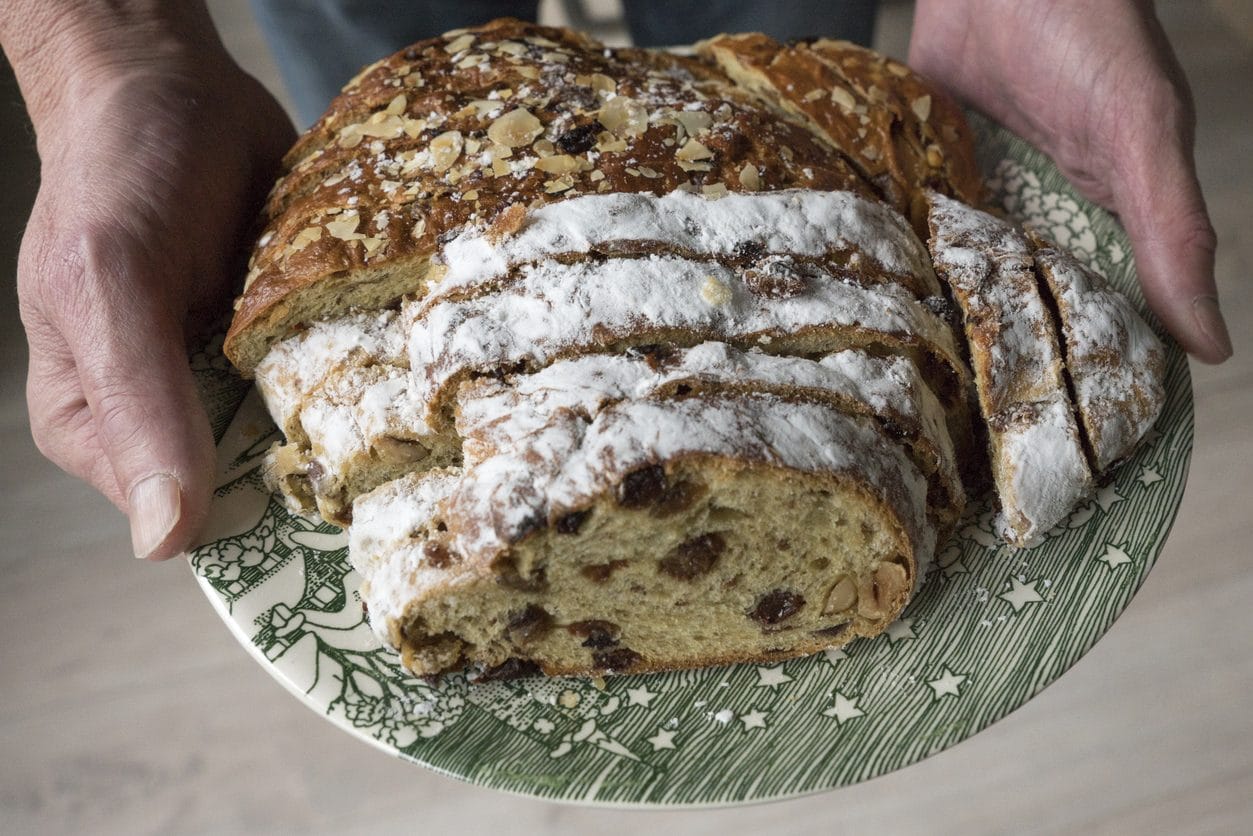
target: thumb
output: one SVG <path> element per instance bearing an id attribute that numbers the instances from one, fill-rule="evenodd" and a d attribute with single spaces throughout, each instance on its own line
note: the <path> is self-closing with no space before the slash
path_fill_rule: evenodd
<path id="1" fill-rule="evenodd" d="M 131 287 L 128 300 L 110 299 L 96 308 L 101 315 L 88 317 L 89 324 L 78 337 L 74 352 L 83 394 L 94 422 L 96 439 L 113 472 L 123 506 L 129 518 L 135 557 L 161 560 L 184 552 L 205 522 L 214 467 L 214 447 L 206 415 L 198 399 L 185 352 L 180 319 L 153 298 L 133 298 L 144 282 L 107 282 L 109 288 Z"/>
<path id="2" fill-rule="evenodd" d="M 1214 272 L 1216 240 L 1186 143 L 1171 143 L 1169 147 L 1154 147 L 1151 154 L 1131 155 L 1119 175 L 1113 200 L 1132 242 L 1140 281 L 1148 303 L 1185 350 L 1207 363 L 1220 363 L 1232 355 L 1231 341 L 1219 305 Z"/>

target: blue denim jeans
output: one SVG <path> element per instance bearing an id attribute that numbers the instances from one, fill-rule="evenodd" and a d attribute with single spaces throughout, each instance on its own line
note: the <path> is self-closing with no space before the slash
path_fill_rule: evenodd
<path id="1" fill-rule="evenodd" d="M 447 30 L 479 24 L 501 15 L 535 20 L 538 0 L 252 0 L 252 5 L 304 125 L 316 120 L 343 84 L 362 67 L 412 42 L 435 36 Z M 872 37 L 877 0 L 624 0 L 625 18 L 635 44 L 645 46 L 684 44 L 722 32 L 761 31 L 780 39 L 819 36 L 839 37 L 868 45 Z"/>

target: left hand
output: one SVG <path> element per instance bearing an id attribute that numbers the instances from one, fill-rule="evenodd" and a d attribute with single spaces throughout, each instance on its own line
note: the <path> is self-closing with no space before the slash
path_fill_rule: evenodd
<path id="1" fill-rule="evenodd" d="M 908 60 L 912 67 L 1048 153 L 1083 195 L 1118 214 L 1132 242 L 1141 284 L 1150 307 L 1187 351 L 1207 363 L 1223 362 L 1233 350 L 1218 304 L 1214 270 L 1215 237 L 1197 179 L 1193 151 L 1195 113 L 1186 80 L 1148 0 L 918 0 Z"/>

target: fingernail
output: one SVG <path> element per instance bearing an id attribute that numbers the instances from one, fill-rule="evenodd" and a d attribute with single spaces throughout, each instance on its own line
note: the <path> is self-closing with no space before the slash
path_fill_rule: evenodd
<path id="1" fill-rule="evenodd" d="M 148 476 L 133 486 L 128 498 L 132 541 L 135 557 L 139 559 L 147 559 L 167 537 L 179 520 L 181 512 L 181 492 L 179 482 L 169 474 L 161 473 Z"/>
<path id="2" fill-rule="evenodd" d="M 1218 361 L 1224 360 L 1232 356 L 1233 350 L 1229 334 L 1216 297 L 1209 295 L 1199 295 L 1193 299 L 1193 314 L 1199 328 L 1216 350 L 1219 356 Z"/>

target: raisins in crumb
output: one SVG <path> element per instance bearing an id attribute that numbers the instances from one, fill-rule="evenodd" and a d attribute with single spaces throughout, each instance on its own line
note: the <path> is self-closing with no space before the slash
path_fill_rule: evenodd
<path id="1" fill-rule="evenodd" d="M 446 547 L 442 544 L 436 541 L 431 540 L 426 542 L 423 546 L 423 554 L 427 563 L 432 567 L 440 569 L 447 568 L 452 562 L 451 556 Z"/>
<path id="2" fill-rule="evenodd" d="M 707 533 L 682 542 L 658 563 L 659 570 L 665 574 L 680 580 L 688 581 L 705 574 L 711 570 L 726 547 L 725 539 L 717 533 Z"/>
<path id="3" fill-rule="evenodd" d="M 597 136 L 602 129 L 598 122 L 592 122 L 569 130 L 560 135 L 554 142 L 561 150 L 568 154 L 583 154 L 595 145 Z"/>
<path id="4" fill-rule="evenodd" d="M 759 598 L 755 606 L 748 616 L 764 625 L 775 625 L 791 617 L 801 610 L 805 603 L 803 596 L 796 592 L 782 589 L 775 589 Z"/>
<path id="5" fill-rule="evenodd" d="M 511 680 L 539 675 L 543 672 L 537 663 L 532 660 L 527 660 L 511 657 L 499 665 L 486 669 L 472 679 L 474 683 Z"/>
<path id="6" fill-rule="evenodd" d="M 609 579 L 616 570 L 627 565 L 627 560 L 617 560 L 602 564 L 594 564 L 585 566 L 580 569 L 581 574 L 588 580 L 597 583 L 603 583 Z"/>
<path id="7" fill-rule="evenodd" d="M 557 532 L 561 534 L 573 535 L 578 533 L 586 520 L 590 515 L 590 510 L 582 510 L 568 513 L 557 519 L 555 526 Z"/>
<path id="8" fill-rule="evenodd" d="M 522 643 L 527 643 L 540 639 L 550 631 L 553 625 L 552 616 L 543 608 L 534 604 L 530 604 L 524 609 L 510 618 L 507 627 L 510 639 Z"/>
<path id="9" fill-rule="evenodd" d="M 582 646 L 600 650 L 599 649 L 617 646 L 621 628 L 612 622 L 600 620 L 588 620 L 569 624 L 567 629 L 571 634 L 584 639 Z"/>
<path id="10" fill-rule="evenodd" d="M 651 504 L 664 494 L 667 484 L 665 470 L 659 465 L 651 465 L 636 470 L 626 475 L 619 486 L 618 495 L 618 502 L 620 506 L 631 509 L 638 509 L 646 507 Z"/>
<path id="11" fill-rule="evenodd" d="M 622 672 L 627 671 L 639 661 L 641 656 L 628 648 L 617 648 L 613 650 L 593 654 L 593 663 L 596 668 L 609 672 Z"/>

